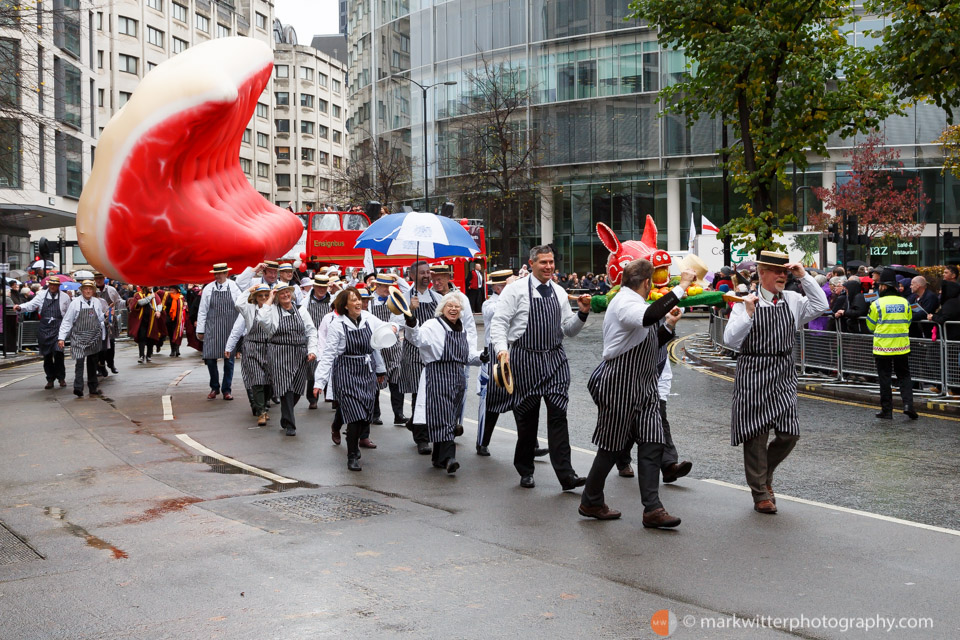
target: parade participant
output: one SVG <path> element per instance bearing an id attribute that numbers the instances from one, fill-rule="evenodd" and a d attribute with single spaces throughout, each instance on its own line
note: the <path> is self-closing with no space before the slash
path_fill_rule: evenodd
<path id="1" fill-rule="evenodd" d="M 485 294 L 485 289 L 488 283 L 483 271 L 483 261 L 477 260 L 467 275 L 467 281 L 468 297 L 470 301 L 472 313 L 482 313 L 482 306 L 484 302 Z"/>
<path id="2" fill-rule="evenodd" d="M 870 304 L 866 320 L 868 330 L 873 333 L 873 349 L 879 382 L 881 411 L 875 417 L 883 419 L 892 419 L 893 401 L 891 382 L 891 374 L 895 372 L 903 405 L 903 411 L 912 421 L 919 418 L 913 407 L 913 387 L 909 365 L 910 341 L 908 328 L 912 320 L 913 314 L 911 307 L 907 300 L 899 295 L 896 290 L 896 272 L 890 268 L 885 268 L 881 275 L 879 285 L 879 298 Z"/>
<path id="3" fill-rule="evenodd" d="M 43 358 L 43 366 L 46 379 L 45 389 L 53 389 L 55 379 L 59 382 L 61 388 L 66 386 L 63 348 L 58 344 L 58 336 L 62 321 L 71 302 L 71 298 L 66 292 L 60 291 L 61 282 L 59 276 L 50 276 L 47 280 L 47 288 L 22 305 L 14 305 L 13 311 L 27 313 L 35 310 L 39 310 L 40 320 L 37 333 L 38 349 Z"/>
<path id="4" fill-rule="evenodd" d="M 390 393 L 390 401 L 394 418 L 393 425 L 402 426 L 407 422 L 407 418 L 403 414 L 403 394 L 399 388 L 402 353 L 402 346 L 399 341 L 391 347 L 380 351 L 384 364 L 387 378 L 379 385 L 372 423 L 377 424 L 382 424 L 379 403 L 379 393 L 381 389 L 388 388 Z M 375 276 L 375 296 L 370 305 L 370 313 L 383 322 L 391 322 L 401 327 L 404 323 L 403 316 L 393 314 L 386 304 L 389 296 L 389 288 L 396 285 L 398 278 L 390 274 L 382 273 Z"/>
<path id="5" fill-rule="evenodd" d="M 466 295 L 461 292 L 453 283 L 453 265 L 442 264 L 430 266 L 434 293 L 443 296 L 454 291 L 461 298 L 461 319 L 471 348 L 475 348 L 478 341 L 478 335 L 471 305 Z M 458 410 L 459 421 L 462 425 L 465 409 L 465 396 Z M 469 375 L 469 367 L 464 367 L 464 382 L 466 385 Z"/>
<path id="6" fill-rule="evenodd" d="M 294 283 L 294 267 L 292 262 L 284 262 L 279 265 L 278 270 L 278 283 L 292 286 L 295 304 L 299 306 L 302 302 L 303 294 L 302 289 Z"/>
<path id="7" fill-rule="evenodd" d="M 638 444 L 637 474 L 644 510 L 642 525 L 649 528 L 676 527 L 681 520 L 668 514 L 659 499 L 660 472 L 666 439 L 661 418 L 658 384 L 658 363 L 661 350 L 674 336 L 674 329 L 680 314 L 670 314 L 697 276 L 693 269 L 684 269 L 678 286 L 650 305 L 646 300 L 652 288 L 653 264 L 643 258 L 629 263 L 623 270 L 621 289 L 608 306 L 603 321 L 603 360 L 590 377 L 587 387 L 598 408 L 598 418 L 593 438 L 598 450 L 584 489 L 579 510 L 580 515 L 602 519 L 620 518 L 620 512 L 609 508 L 604 501 L 605 480 L 618 458 Z"/>
<path id="8" fill-rule="evenodd" d="M 139 287 L 136 293 L 127 300 L 128 312 L 128 335 L 137 343 L 139 355 L 138 363 L 151 362 L 154 348 L 159 342 L 165 329 L 162 319 L 162 310 L 158 307 L 156 297 L 150 287 Z"/>
<path id="9" fill-rule="evenodd" d="M 123 301 L 117 289 L 106 282 L 105 276 L 99 272 L 94 272 L 94 281 L 97 287 L 96 295 L 107 302 L 109 308 L 108 317 L 107 339 L 104 343 L 104 347 L 99 356 L 99 366 L 101 375 L 106 376 L 108 367 L 113 374 L 118 373 L 115 363 L 116 340 L 120 334 L 119 311 L 123 305 Z"/>
<path id="10" fill-rule="evenodd" d="M 443 296 L 435 310 L 435 317 L 419 325 L 416 310 L 420 303 L 417 297 L 410 302 L 414 315 L 406 319 L 406 339 L 418 348 L 425 366 L 418 395 L 420 400 L 415 409 L 414 421 L 426 425 L 433 446 L 432 455 L 433 466 L 446 469 L 448 474 L 456 473 L 460 465 L 456 458 L 455 436 L 462 433 L 459 410 L 465 396 L 466 382 L 463 373 L 465 366 L 481 364 L 481 356 L 484 362 L 489 356 L 483 355 L 470 343 L 461 318 L 465 296 L 454 291 Z"/>
<path id="11" fill-rule="evenodd" d="M 592 297 L 585 294 L 577 297 L 578 313 L 572 311 L 565 291 L 551 280 L 555 269 L 553 249 L 542 245 L 531 249 L 529 263 L 532 271 L 531 276 L 517 280 L 504 288 L 498 301 L 490 332 L 500 366 L 512 366 L 514 381 L 513 407 L 518 433 L 514 465 L 521 477 L 521 487 L 534 488 L 534 453 L 536 448 L 541 398 L 547 405 L 548 444 L 551 462 L 564 492 L 583 485 L 587 480 L 577 475 L 572 466 L 566 411 L 569 398 L 570 370 L 562 342 L 564 336 L 573 337 L 581 331 L 588 317 Z"/>
<path id="12" fill-rule="evenodd" d="M 797 374 L 793 356 L 796 332 L 806 323 L 822 314 L 829 306 L 823 290 L 799 263 L 790 263 L 787 255 L 763 250 L 756 260 L 759 279 L 758 293 L 747 296 L 742 304 L 734 304 L 724 335 L 725 344 L 740 351 L 735 372 L 731 428 L 731 445 L 743 444 L 745 476 L 753 497 L 755 511 L 771 515 L 777 511 L 772 485 L 774 471 L 795 446 L 799 437 L 799 422 L 797 412 Z M 788 272 L 792 272 L 801 284 L 805 295 L 784 290 Z M 775 437 L 768 447 L 769 432 L 773 428 Z"/>
<path id="13" fill-rule="evenodd" d="M 213 265 L 211 272 L 215 275 L 215 280 L 203 287 L 196 331 L 198 337 L 203 343 L 203 358 L 210 376 L 210 391 L 207 398 L 213 400 L 222 391 L 224 400 L 233 400 L 232 387 L 235 353 L 224 359 L 225 346 L 238 315 L 235 305 L 235 299 L 242 294 L 238 284 L 228 278 L 230 269 L 225 262 Z M 217 360 L 224 358 L 223 376 L 221 382 Z"/>
<path id="14" fill-rule="evenodd" d="M 267 283 L 272 289 L 278 282 L 278 272 L 279 262 L 272 260 L 266 260 L 253 267 L 248 267 L 236 277 L 236 283 L 241 290 L 247 290 L 252 286 L 262 283 Z"/>
<path id="15" fill-rule="evenodd" d="M 270 374 L 273 395 L 280 400 L 281 412 L 281 425 L 287 436 L 296 436 L 294 409 L 305 388 L 308 368 L 312 367 L 317 358 L 317 331 L 307 310 L 294 305 L 294 285 L 278 284 L 272 291 L 266 304 L 257 311 L 257 318 L 270 338 L 269 354 Z"/>
<path id="16" fill-rule="evenodd" d="M 360 441 L 369 430 L 378 383 L 383 380 L 386 374 L 379 352 L 371 347 L 372 333 L 386 324 L 362 308 L 361 293 L 355 288 L 349 287 L 334 301 L 334 308 L 337 314 L 330 324 L 322 356 L 316 368 L 316 392 L 332 384 L 338 407 L 339 420 L 347 425 L 347 466 L 349 470 L 360 471 Z"/>
<path id="17" fill-rule="evenodd" d="M 309 297 L 312 292 L 314 282 L 313 278 L 309 277 L 303 277 L 300 281 L 301 298 L 301 302 L 305 301 Z"/>
<path id="18" fill-rule="evenodd" d="M 408 304 L 415 298 L 418 300 L 417 310 L 414 314 L 417 320 L 421 324 L 432 318 L 439 302 L 442 297 L 430 289 L 431 271 L 426 262 L 420 261 L 411 265 L 411 272 L 414 276 L 414 286 L 408 294 Z M 423 368 L 423 363 L 418 347 L 404 339 L 402 350 L 402 364 L 400 378 L 400 391 L 405 394 L 412 394 L 411 406 L 415 407 L 417 402 L 417 393 Z M 426 425 L 417 424 L 412 417 L 406 427 L 413 432 L 413 437 L 420 454 L 430 454 L 432 450 L 429 444 L 429 436 Z"/>
<path id="19" fill-rule="evenodd" d="M 180 357 L 180 346 L 184 336 L 186 316 L 186 305 L 178 285 L 169 285 L 161 303 L 167 336 L 169 337 L 171 349 L 170 357 Z"/>
<path id="20" fill-rule="evenodd" d="M 324 275 L 316 275 L 312 280 L 312 291 L 301 301 L 301 306 L 307 309 L 315 326 L 319 327 L 324 316 L 331 311 L 331 298 L 328 292 L 328 277 Z M 312 369 L 308 372 L 307 385 L 307 398 L 309 402 L 308 409 L 318 409 L 318 397 L 314 392 L 314 370 Z"/>
<path id="21" fill-rule="evenodd" d="M 78 397 L 83 397 L 84 379 L 84 368 L 86 364 L 87 384 L 91 396 L 102 395 L 99 389 L 97 374 L 98 358 L 102 342 L 106 335 L 106 322 L 100 300 L 94 298 L 96 283 L 91 280 L 83 280 L 80 287 L 81 295 L 71 301 L 58 332 L 58 347 L 63 350 L 65 341 L 69 338 L 71 345 L 71 355 L 75 362 L 74 394 Z"/>
<path id="22" fill-rule="evenodd" d="M 247 391 L 253 415 L 258 419 L 257 426 L 264 426 L 269 419 L 267 400 L 271 395 L 269 366 L 270 338 L 261 323 L 257 322 L 257 312 L 269 301 L 271 288 L 265 282 L 251 287 L 249 291 L 242 292 L 234 302 L 239 315 L 225 347 L 224 357 L 228 359 L 236 353 L 242 337 L 242 378 Z"/>

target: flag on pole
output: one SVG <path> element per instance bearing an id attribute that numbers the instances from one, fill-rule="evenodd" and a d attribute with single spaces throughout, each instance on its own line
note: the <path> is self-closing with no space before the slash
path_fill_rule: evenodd
<path id="1" fill-rule="evenodd" d="M 711 222 L 704 216 L 701 216 L 702 234 L 716 234 L 719 232 L 719 228 Z"/>
<path id="2" fill-rule="evenodd" d="M 366 274 L 375 273 L 375 269 L 373 257 L 370 249 L 366 249 L 364 253 L 364 260 L 363 258 L 364 269 Z"/>
<path id="3" fill-rule="evenodd" d="M 694 247 L 696 235 L 696 230 L 693 211 L 691 210 L 690 218 L 690 222 L 688 244 L 688 251 L 692 252 L 694 251 Z"/>

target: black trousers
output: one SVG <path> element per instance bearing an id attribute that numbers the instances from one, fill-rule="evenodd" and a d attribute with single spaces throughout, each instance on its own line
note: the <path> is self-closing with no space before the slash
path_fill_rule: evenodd
<path id="1" fill-rule="evenodd" d="M 456 444 L 453 440 L 433 443 L 432 452 L 432 462 L 438 464 L 445 466 L 450 459 L 455 459 L 456 455 Z"/>
<path id="2" fill-rule="evenodd" d="M 86 369 L 87 385 L 91 393 L 98 391 L 98 380 L 97 371 L 99 360 L 97 355 L 94 354 L 89 356 L 77 359 L 75 362 L 75 369 L 74 390 L 83 392 L 84 384 L 84 368 Z"/>
<path id="3" fill-rule="evenodd" d="M 912 409 L 913 397 L 913 388 L 909 367 L 909 354 L 889 356 L 875 355 L 880 391 L 881 410 L 886 413 L 892 413 L 893 404 L 892 385 L 892 374 L 895 373 L 897 379 L 904 410 Z"/>
<path id="4" fill-rule="evenodd" d="M 44 356 L 43 366 L 47 382 L 55 380 L 65 380 L 66 372 L 65 373 L 64 352 L 54 350 Z"/>
<path id="5" fill-rule="evenodd" d="M 300 395 L 288 390 L 280 399 L 281 411 L 281 425 L 284 429 L 291 428 L 295 430 L 296 426 L 294 414 L 294 410 L 295 406 L 300 399 Z"/>
<path id="6" fill-rule="evenodd" d="M 541 396 L 526 398 L 514 411 L 518 434 L 518 439 L 515 451 L 514 466 L 521 476 L 532 475 L 534 471 L 535 450 L 538 445 L 537 436 L 538 432 Z M 559 407 L 549 397 L 543 397 L 547 410 L 547 436 L 551 462 L 557 476 L 562 482 L 577 475 L 572 467 L 566 410 Z"/>
<path id="7" fill-rule="evenodd" d="M 413 435 L 414 442 L 418 444 L 426 443 L 430 442 L 427 426 L 426 424 L 417 424 L 413 422 L 412 416 L 410 419 Z M 415 413 L 415 409 L 417 400 L 417 394 L 415 393 L 411 395 L 411 405 L 414 409 L 413 413 Z"/>
<path id="8" fill-rule="evenodd" d="M 115 354 L 116 348 L 112 338 L 111 341 L 111 347 L 104 349 L 99 353 L 99 362 L 101 366 L 105 366 L 114 369 L 115 368 Z"/>
<path id="9" fill-rule="evenodd" d="M 663 447 L 663 453 L 660 465 L 661 470 L 666 471 L 670 466 L 679 462 L 679 458 L 678 453 L 672 438 L 669 422 L 667 418 L 666 408 L 667 402 L 661 399 L 659 402 L 659 409 L 665 438 L 666 442 Z M 618 456 L 616 463 L 618 469 L 622 470 L 631 464 L 631 447 L 624 449 Z"/>
<path id="10" fill-rule="evenodd" d="M 348 424 L 346 437 L 347 441 L 348 458 L 355 455 L 359 456 L 359 440 L 363 438 L 363 432 L 369 433 L 369 422 L 365 421 L 356 421 Z"/>
<path id="11" fill-rule="evenodd" d="M 388 387 L 390 395 L 390 400 L 395 422 L 403 417 L 404 412 L 403 407 L 403 395 L 400 391 L 399 385 L 395 383 L 389 383 Z M 381 411 L 379 403 L 379 398 L 380 390 L 378 389 L 376 401 L 374 407 L 373 418 L 381 418 Z"/>
<path id="12" fill-rule="evenodd" d="M 657 443 L 639 443 L 638 448 L 638 464 L 637 475 L 644 511 L 649 512 L 662 507 L 659 497 L 660 468 L 664 445 Z M 623 452 L 612 451 L 600 448 L 588 475 L 581 499 L 582 504 L 589 506 L 599 506 L 604 504 L 604 487 L 607 476 Z M 628 456 L 632 444 L 625 449 Z"/>
<path id="13" fill-rule="evenodd" d="M 486 410 L 483 436 L 477 444 L 480 446 L 489 446 L 491 438 L 500 414 Z"/>
<path id="14" fill-rule="evenodd" d="M 143 358 L 146 354 L 146 357 L 153 357 L 154 341 L 148 338 L 147 339 L 148 329 L 145 323 L 141 322 L 141 323 L 138 329 L 137 338 L 139 357 Z"/>
<path id="15" fill-rule="evenodd" d="M 370 436 L 370 421 L 355 421 L 357 422 L 347 424 L 348 430 L 348 438 L 350 425 L 360 425 L 360 430 L 357 435 L 358 441 L 362 439 L 368 439 Z M 342 428 L 344 423 L 340 409 L 337 408 L 332 425 L 332 431 L 339 432 Z"/>

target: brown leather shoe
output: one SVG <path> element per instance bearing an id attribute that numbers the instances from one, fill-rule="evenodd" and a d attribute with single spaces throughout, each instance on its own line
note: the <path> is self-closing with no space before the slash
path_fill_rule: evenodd
<path id="1" fill-rule="evenodd" d="M 66 387 L 66 383 L 65 379 L 59 379 L 59 381 L 58 381 L 61 388 L 62 388 Z"/>
<path id="2" fill-rule="evenodd" d="M 626 478 L 634 478 L 635 476 L 634 470 L 633 470 L 631 465 L 624 468 L 619 470 L 619 476 Z"/>
<path id="3" fill-rule="evenodd" d="M 777 508 L 773 501 L 769 500 L 762 500 L 755 503 L 754 508 L 756 512 L 767 514 L 773 514 L 777 513 Z"/>
<path id="4" fill-rule="evenodd" d="M 582 516 L 595 518 L 599 520 L 611 520 L 621 518 L 621 511 L 610 509 L 605 503 L 599 506 L 591 506 L 581 503 L 578 509 L 578 513 Z"/>
<path id="5" fill-rule="evenodd" d="M 668 528 L 680 525 L 681 519 L 670 515 L 665 509 L 661 507 L 653 511 L 645 513 L 643 515 L 642 523 L 645 528 Z"/>
<path id="6" fill-rule="evenodd" d="M 771 484 L 766 484 L 766 488 L 770 497 L 770 501 L 774 504 L 776 504 L 776 498 Z"/>
<path id="7" fill-rule="evenodd" d="M 362 448 L 372 449 L 376 449 L 377 445 L 369 438 L 359 439 L 359 446 Z"/>
<path id="8" fill-rule="evenodd" d="M 208 395 L 206 399 L 212 400 L 216 398 L 219 393 L 219 392 L 215 390 L 211 390 Z"/>
<path id="9" fill-rule="evenodd" d="M 339 429 L 332 429 L 331 434 L 332 440 L 334 444 L 339 445 L 341 444 L 341 434 Z"/>
<path id="10" fill-rule="evenodd" d="M 266 414 L 261 414 L 258 418 L 257 422 L 258 426 L 265 426 L 267 422 L 267 419 Z"/>
<path id="11" fill-rule="evenodd" d="M 54 384 L 53 380 L 49 380 L 44 387 L 45 390 L 53 389 L 54 385 Z"/>
<path id="12" fill-rule="evenodd" d="M 675 482 L 678 478 L 686 476 L 692 468 L 692 463 L 688 461 L 684 461 L 679 463 L 674 463 L 662 471 L 662 478 L 664 483 L 670 483 Z"/>

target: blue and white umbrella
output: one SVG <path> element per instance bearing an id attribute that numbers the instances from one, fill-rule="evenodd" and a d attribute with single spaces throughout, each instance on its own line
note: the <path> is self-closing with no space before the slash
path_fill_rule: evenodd
<path id="1" fill-rule="evenodd" d="M 359 237 L 355 244 L 356 248 L 373 250 L 385 255 L 415 255 L 433 259 L 446 257 L 459 256 L 471 258 L 479 252 L 479 248 L 466 229 L 454 220 L 426 212 L 401 212 L 382 217 L 370 225 Z"/>

